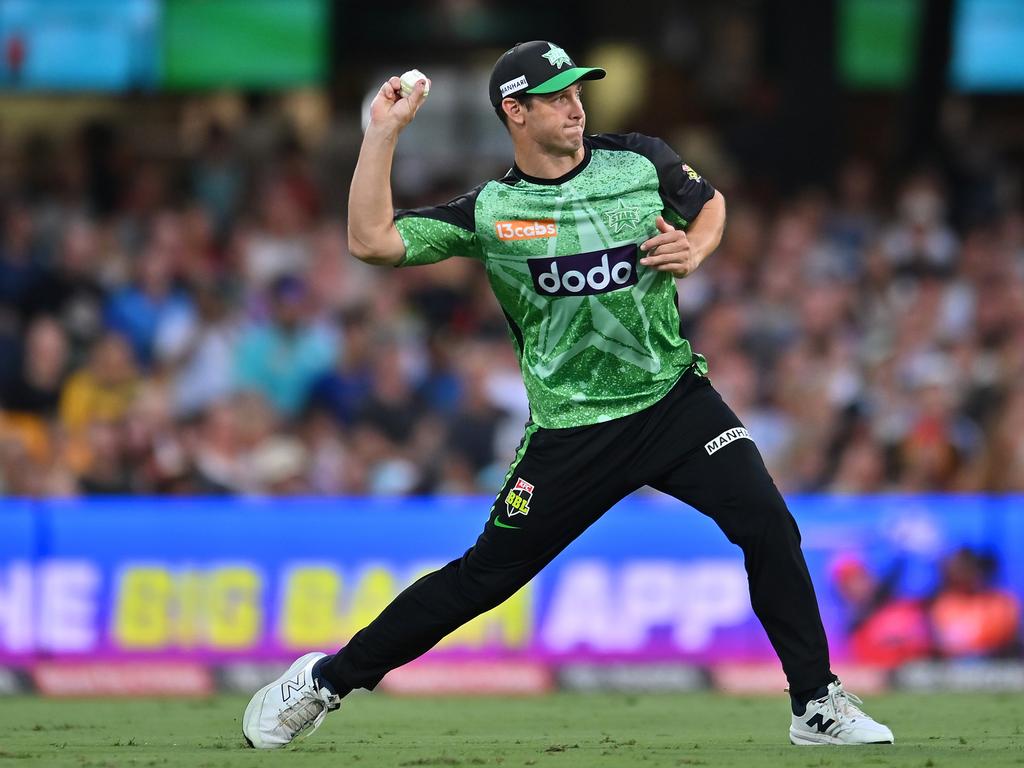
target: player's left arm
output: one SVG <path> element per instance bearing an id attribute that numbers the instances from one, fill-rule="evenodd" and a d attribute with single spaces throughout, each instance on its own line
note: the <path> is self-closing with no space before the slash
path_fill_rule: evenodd
<path id="1" fill-rule="evenodd" d="M 662 216 L 657 216 L 656 223 L 659 233 L 639 246 L 644 255 L 639 261 L 643 265 L 657 270 L 669 272 L 678 278 L 685 277 L 693 272 L 718 246 L 723 235 L 726 216 L 725 197 L 716 189 L 713 195 L 703 206 L 685 231 L 675 227 Z"/>

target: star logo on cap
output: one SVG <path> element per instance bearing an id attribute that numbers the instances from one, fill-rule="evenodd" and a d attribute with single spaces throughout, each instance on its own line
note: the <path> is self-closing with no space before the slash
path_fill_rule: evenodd
<path id="1" fill-rule="evenodd" d="M 541 55 L 548 60 L 550 64 L 560 70 L 563 64 L 572 66 L 572 61 L 566 52 L 561 48 L 548 42 L 550 50 L 546 53 Z"/>

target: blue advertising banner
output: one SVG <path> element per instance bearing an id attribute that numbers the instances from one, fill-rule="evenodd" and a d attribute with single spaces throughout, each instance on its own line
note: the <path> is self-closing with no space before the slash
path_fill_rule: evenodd
<path id="1" fill-rule="evenodd" d="M 471 498 L 385 499 L 128 499 L 0 502 L 0 662 L 23 663 L 38 658 L 106 660 L 159 658 L 210 661 L 280 659 L 311 648 L 334 649 L 367 623 L 408 583 L 465 552 L 485 525 L 492 500 Z M 512 599 L 457 631 L 431 653 L 439 658 L 523 658 L 544 661 L 681 661 L 702 664 L 772 661 L 775 656 L 750 606 L 742 557 L 710 520 L 668 497 L 639 494 L 620 503 Z M 1024 597 L 1024 566 L 1014 554 L 1024 547 L 1024 497 L 879 496 L 875 497 L 793 497 L 789 504 L 799 524 L 835 660 L 890 666 L 921 658 L 1019 655 L 1021 601 Z"/>

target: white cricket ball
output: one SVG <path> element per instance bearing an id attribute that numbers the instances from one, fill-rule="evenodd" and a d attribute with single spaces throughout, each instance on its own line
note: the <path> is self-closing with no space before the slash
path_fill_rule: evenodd
<path id="1" fill-rule="evenodd" d="M 420 80 L 426 80 L 423 96 L 427 97 L 429 93 L 430 82 L 424 74 L 417 69 L 413 69 L 402 74 L 400 78 L 401 84 L 401 93 L 403 97 L 408 97 L 412 92 L 416 83 Z"/>

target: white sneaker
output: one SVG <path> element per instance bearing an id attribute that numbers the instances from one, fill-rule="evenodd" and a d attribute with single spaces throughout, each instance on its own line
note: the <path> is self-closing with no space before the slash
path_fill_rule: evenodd
<path id="1" fill-rule="evenodd" d="M 864 744 L 891 744 L 895 741 L 892 731 L 886 726 L 877 722 L 859 708 L 863 703 L 859 697 L 844 690 L 840 681 L 836 680 L 827 687 L 827 696 L 808 702 L 804 715 L 793 715 L 789 732 L 791 742 L 796 745 L 815 745 L 830 744 L 841 745 Z"/>
<path id="2" fill-rule="evenodd" d="M 307 736 L 320 726 L 328 712 L 338 709 L 340 705 L 340 698 L 327 688 L 317 686 L 313 678 L 312 670 L 315 663 L 325 657 L 324 653 L 313 652 L 305 655 L 296 660 L 283 675 L 258 691 L 251 699 L 243 715 L 242 733 L 250 747 L 262 749 L 280 748 L 298 738 Z"/>

